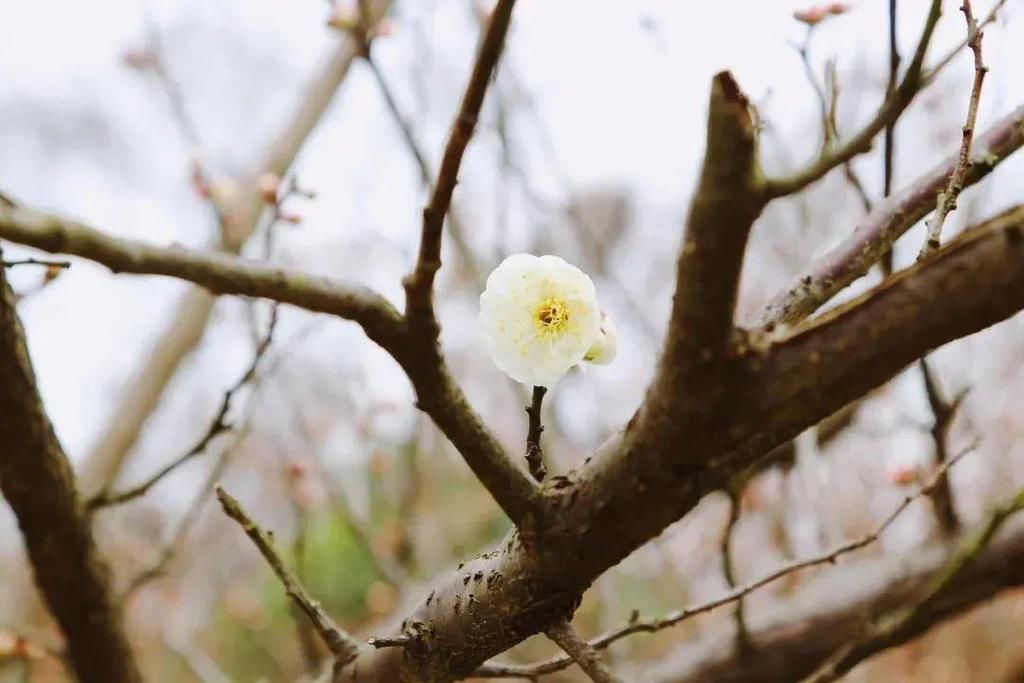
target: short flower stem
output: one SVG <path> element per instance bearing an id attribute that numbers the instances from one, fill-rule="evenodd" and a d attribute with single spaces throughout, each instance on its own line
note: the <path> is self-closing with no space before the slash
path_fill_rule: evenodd
<path id="1" fill-rule="evenodd" d="M 528 425 L 528 431 L 525 457 L 531 474 L 537 482 L 542 482 L 547 473 L 543 458 L 543 451 L 541 445 L 541 435 L 544 429 L 541 420 L 541 410 L 543 399 L 547 390 L 544 386 L 534 386 L 531 405 L 526 408 L 529 420 Z"/>

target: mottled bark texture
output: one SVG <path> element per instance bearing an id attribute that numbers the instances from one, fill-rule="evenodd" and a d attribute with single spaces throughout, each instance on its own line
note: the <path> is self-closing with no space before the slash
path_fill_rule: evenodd
<path id="1" fill-rule="evenodd" d="M 124 631 L 119 611 L 112 601 L 107 570 L 96 549 L 89 523 L 77 494 L 72 471 L 42 405 L 6 271 L 0 265 L 0 490 L 17 517 L 34 575 L 42 596 L 66 638 L 68 654 L 75 673 L 82 683 L 133 683 L 141 679 Z"/>

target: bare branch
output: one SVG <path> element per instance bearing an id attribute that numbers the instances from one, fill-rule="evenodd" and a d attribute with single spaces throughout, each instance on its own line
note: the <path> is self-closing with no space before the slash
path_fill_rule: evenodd
<path id="1" fill-rule="evenodd" d="M 369 42 L 363 56 L 377 83 L 389 112 L 399 129 L 403 140 L 418 169 L 422 183 L 429 193 L 434 193 L 434 173 L 431 169 L 425 153 L 417 140 L 413 129 L 400 110 L 392 89 L 378 63 L 373 58 Z M 484 289 L 484 279 L 466 237 L 467 232 L 460 214 L 450 205 L 447 217 L 450 234 L 463 266 L 468 272 L 471 279 L 480 290 Z"/>
<path id="2" fill-rule="evenodd" d="M 451 203 L 464 153 L 473 135 L 486 93 L 503 49 L 515 0 L 499 0 L 493 10 L 479 49 L 461 104 L 450 132 L 433 192 L 423 214 L 423 224 L 417 261 L 414 270 L 405 280 L 407 299 L 406 316 L 429 332 L 430 340 L 436 340 L 438 331 L 433 309 L 433 280 L 441 264 L 441 248 L 443 224 Z"/>
<path id="3" fill-rule="evenodd" d="M 376 341 L 397 334 L 400 319 L 396 311 L 378 294 L 364 287 L 349 285 L 325 278 L 294 273 L 225 254 L 195 250 L 177 246 L 165 248 L 151 246 L 139 241 L 111 237 L 79 222 L 50 215 L 25 207 L 0 210 L 0 237 L 54 253 L 66 253 L 91 259 L 117 272 L 164 275 L 185 279 L 205 287 L 214 293 L 261 297 L 302 307 L 312 311 L 328 313 L 359 322 Z"/>
<path id="4" fill-rule="evenodd" d="M 216 299 L 201 289 L 190 289 L 175 309 L 150 353 L 129 382 L 128 389 L 111 412 L 113 417 L 102 431 L 97 443 L 85 457 L 79 485 L 85 491 L 97 491 L 107 481 L 114 480 L 123 467 L 148 418 L 157 407 L 163 392 L 183 360 L 202 338 Z M 239 202 L 234 207 L 222 207 L 220 235 L 216 245 L 231 253 L 237 253 L 256 230 L 265 205 L 259 186 L 259 178 L 264 172 L 283 178 L 307 139 L 324 115 L 358 55 L 358 45 L 346 39 L 332 50 L 296 100 L 298 104 L 276 136 L 268 143 L 252 173 L 243 185 Z M 371 6 L 383 16 L 389 11 L 392 0 L 374 0 Z"/>
<path id="5" fill-rule="evenodd" d="M 142 680 L 122 623 L 122 617 L 111 596 L 107 567 L 97 550 L 87 518 L 76 491 L 72 470 L 41 402 L 24 337 L 4 268 L 0 268 L 0 444 L 4 444 L 0 463 L 0 491 L 17 518 L 37 586 L 66 639 L 69 657 L 77 678 L 83 683 L 138 682 Z"/>
<path id="6" fill-rule="evenodd" d="M 548 628 L 545 633 L 550 639 L 557 643 L 586 674 L 595 683 L 621 683 L 622 679 L 615 676 L 597 652 L 579 635 L 568 621 L 563 620 Z"/>
<path id="7" fill-rule="evenodd" d="M 533 387 L 531 405 L 526 408 L 528 419 L 528 431 L 526 445 L 526 460 L 531 474 L 537 482 L 542 482 L 547 474 L 541 442 L 541 437 L 544 430 L 541 415 L 543 399 L 547 391 L 546 387 L 537 386 Z"/>
<path id="8" fill-rule="evenodd" d="M 180 456 L 163 467 L 140 484 L 119 492 L 110 491 L 111 482 L 98 494 L 88 501 L 86 507 L 89 511 L 122 504 L 143 496 L 152 488 L 178 468 L 203 452 L 216 437 L 232 428 L 227 419 L 235 395 L 255 377 L 258 368 L 272 341 L 277 321 L 277 304 L 274 304 L 266 334 L 257 346 L 253 359 L 238 380 L 225 392 L 219 408 L 207 431 L 193 447 Z"/>
<path id="9" fill-rule="evenodd" d="M 689 369 L 717 358 L 727 349 L 733 327 L 733 318 L 744 251 L 751 226 L 763 208 L 756 155 L 756 133 L 749 102 L 729 72 L 720 72 L 713 79 L 710 96 L 707 133 L 707 146 L 700 181 L 691 202 L 677 268 L 677 286 L 661 369 L 662 381 L 676 384 Z"/>
<path id="10" fill-rule="evenodd" d="M 956 46 L 940 59 L 930 68 L 926 72 L 923 78 L 926 85 L 930 84 L 953 60 L 960 52 L 963 48 L 968 46 L 971 36 L 969 32 L 966 37 Z M 977 23 L 979 31 L 995 21 L 1006 0 L 997 0 L 987 15 Z"/>
<path id="11" fill-rule="evenodd" d="M 931 369 L 926 358 L 921 358 L 918 363 L 927 400 L 933 416 L 933 422 L 930 432 L 932 439 L 937 463 L 944 463 L 948 458 L 948 434 L 961 403 L 966 394 L 962 392 L 951 402 L 945 398 Z M 941 530 L 948 535 L 955 533 L 961 527 L 954 503 L 952 490 L 948 476 L 942 475 L 931 494 L 933 508 Z"/>
<path id="12" fill-rule="evenodd" d="M 359 650 L 358 642 L 340 628 L 314 599 L 308 593 L 303 585 L 287 567 L 274 547 L 271 535 L 255 524 L 236 499 L 229 495 L 222 487 L 218 486 L 215 491 L 225 513 L 237 523 L 256 546 L 282 584 L 287 594 L 306 615 L 336 660 L 335 671 L 355 660 Z"/>
<path id="13" fill-rule="evenodd" d="M 876 135 L 901 116 L 923 85 L 922 70 L 925 55 L 941 11 L 941 0 L 932 0 L 927 18 L 913 58 L 903 79 L 891 95 L 887 97 L 872 119 L 859 131 L 839 147 L 815 160 L 802 170 L 790 176 L 782 178 L 769 178 L 765 180 L 765 193 L 768 199 L 780 197 L 795 193 L 820 179 L 832 169 L 869 150 Z"/>
<path id="14" fill-rule="evenodd" d="M 424 350 L 423 340 L 381 295 L 365 287 L 264 265 L 227 254 L 201 251 L 176 246 L 167 248 L 153 247 L 137 241 L 110 237 L 76 221 L 63 219 L 23 207 L 0 209 L 0 237 L 48 251 L 73 254 L 99 262 L 116 272 L 165 275 L 199 284 L 216 293 L 261 297 L 352 320 L 360 324 L 369 338 L 390 353 L 407 373 L 417 393 L 417 405 L 429 415 L 457 449 L 509 517 L 518 524 L 534 511 L 536 488 L 477 416 L 450 374 L 436 342 Z"/>
<path id="15" fill-rule="evenodd" d="M 971 149 L 983 81 L 988 69 L 983 63 L 982 54 L 982 45 L 983 33 L 974 17 L 970 0 L 963 0 L 961 11 L 964 15 L 967 26 L 968 43 L 974 54 L 974 79 L 969 100 L 966 122 L 962 130 L 962 140 L 958 161 L 943 192 L 939 194 L 935 214 L 926 222 L 927 238 L 919 253 L 918 258 L 925 258 L 939 248 L 942 228 L 948 213 L 955 209 L 959 195 L 963 188 L 965 177 L 971 162 Z"/>
<path id="16" fill-rule="evenodd" d="M 637 633 L 651 633 L 675 626 L 691 618 L 742 600 L 752 593 L 780 579 L 816 566 L 836 564 L 841 557 L 862 549 L 876 542 L 913 502 L 931 493 L 947 470 L 976 447 L 972 444 L 941 464 L 928 482 L 913 493 L 906 496 L 874 530 L 856 540 L 842 544 L 826 552 L 790 563 L 750 583 L 735 587 L 720 597 L 710 601 L 673 612 L 659 618 L 641 619 L 636 615 L 625 625 L 590 640 L 588 645 L 595 650 L 602 650 L 621 639 Z M 534 665 L 485 665 L 474 673 L 478 676 L 490 678 L 515 677 L 533 677 L 549 674 L 563 669 L 572 664 L 572 658 L 559 656 Z M 743 639 L 737 639 L 737 649 L 742 651 L 748 646 Z M 731 531 L 731 522 L 727 532 Z"/>
<path id="17" fill-rule="evenodd" d="M 934 197 L 946 183 L 958 160 L 951 158 L 909 185 L 907 189 L 888 198 L 877 205 L 873 211 L 859 222 L 852 235 L 827 253 L 792 284 L 772 299 L 758 322 L 766 332 L 781 324 L 791 325 L 800 322 L 856 279 L 864 275 L 891 247 L 894 242 L 934 207 Z M 1020 106 L 988 129 L 977 141 L 964 182 L 967 187 L 979 181 L 1024 144 L 1024 106 Z"/>
<path id="18" fill-rule="evenodd" d="M 862 635 L 866 620 L 880 619 L 918 601 L 951 558 L 947 544 L 919 546 L 905 553 L 841 565 L 806 580 L 781 603 L 757 616 L 752 635 L 757 647 L 750 652 L 741 652 L 715 628 L 706 637 L 679 647 L 663 662 L 647 667 L 640 679 L 648 683 L 703 683 L 707 681 L 743 681 L 747 683 L 776 683 L 780 681 L 797 681 L 810 674 L 838 648 Z M 1006 589 L 1024 585 L 1024 535 L 1019 528 L 1007 537 L 993 541 L 953 581 L 953 585 L 925 607 L 915 623 L 886 645 L 896 647 L 942 623 L 992 599 Z"/>
<path id="19" fill-rule="evenodd" d="M 18 266 L 30 265 L 41 266 L 48 268 L 66 269 L 70 267 L 70 262 L 62 260 L 27 258 L 22 259 L 8 260 L 0 261 L 0 265 L 4 268 L 10 268 Z"/>
<path id="20" fill-rule="evenodd" d="M 1011 499 L 991 512 L 980 528 L 961 543 L 952 557 L 929 582 L 923 596 L 909 606 L 876 621 L 865 634 L 840 649 L 814 674 L 805 679 L 805 683 L 830 683 L 839 679 L 857 664 L 878 652 L 907 639 L 907 633 L 915 630 L 915 624 L 928 616 L 929 608 L 946 594 L 961 576 L 986 548 L 1002 525 L 1013 515 L 1024 508 L 1024 488 Z"/>

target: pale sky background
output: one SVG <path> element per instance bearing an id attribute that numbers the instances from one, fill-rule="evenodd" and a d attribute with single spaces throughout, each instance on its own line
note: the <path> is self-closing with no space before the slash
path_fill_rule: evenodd
<path id="1" fill-rule="evenodd" d="M 189 153 L 155 80 L 124 65 L 124 52 L 144 45 L 148 16 L 160 33 L 167 63 L 201 132 L 203 159 L 224 174 L 245 172 L 337 37 L 325 24 L 327 3 L 313 0 L 101 0 L 97 2 L 1 0 L 0 22 L 0 190 L 29 203 L 80 218 L 105 231 L 160 243 L 202 244 L 214 231 L 208 209 L 188 185 Z M 669 302 L 666 278 L 703 148 L 705 105 L 710 77 L 718 69 L 730 68 L 770 125 L 765 165 L 780 171 L 779 149 L 794 163 L 808 158 L 818 143 L 817 105 L 791 43 L 802 40 L 806 28 L 791 16 L 808 2 L 749 0 L 713 2 L 580 0 L 520 0 L 497 88 L 527 91 L 533 104 L 514 111 L 513 133 L 536 189 L 554 202 L 592 188 L 619 187 L 630 193 L 638 226 L 628 245 L 615 254 L 613 271 L 649 309 L 643 314 L 661 326 Z M 278 258 L 297 267 L 368 283 L 400 303 L 400 278 L 413 262 L 423 198 L 418 177 L 368 73 L 358 64 L 294 167 L 303 185 L 319 192 L 315 201 L 295 203 L 304 225 L 280 231 Z M 87 452 L 118 396 L 175 305 L 184 285 L 167 279 L 113 276 L 101 268 L 79 261 L 59 281 L 20 306 L 46 405 L 73 460 Z M 390 78 L 432 161 L 436 161 L 467 75 L 477 34 L 465 0 L 398 1 L 396 33 L 377 42 L 374 54 Z M 252 355 L 244 303 L 226 298 L 217 305 L 216 322 L 143 441 L 150 462 L 166 460 L 168 434 L 201 433 L 223 393 Z M 623 298 L 598 282 L 599 293 L 623 334 L 620 361 L 567 382 L 561 398 L 583 448 L 633 412 L 651 372 L 655 351 L 642 337 Z M 887 75 L 886 1 L 859 0 L 848 14 L 817 29 L 811 55 L 820 76 L 826 57 L 839 58 L 841 131 L 851 133 L 879 103 Z M 349 323 L 330 323 L 297 352 L 329 381 L 361 372 L 356 405 L 395 400 L 407 408 L 380 429 L 406 430 L 414 416 L 408 385 L 393 363 Z M 935 87 L 921 96 L 900 125 L 896 187 L 956 150 L 972 72 L 965 50 Z M 535 216 L 514 205 L 508 235 L 497 239 L 494 216 L 495 168 L 500 164 L 490 107 L 465 162 L 456 199 L 485 270 L 525 243 Z M 978 117 L 980 129 L 1024 100 L 1021 1 L 1008 0 L 1002 21 L 986 32 L 985 53 L 991 68 Z M 472 299 L 452 299 L 443 308 L 447 342 L 471 396 L 485 413 L 502 410 L 491 392 L 499 373 L 481 360 Z M 982 197 L 981 217 L 1021 199 L 1022 156 L 1001 166 L 982 194 L 967 192 L 953 225 Z M 820 221 L 801 249 L 818 254 L 849 232 L 860 210 L 847 190 L 840 204 L 816 208 Z M 957 2 L 948 1 L 929 55 L 939 57 L 965 35 Z M 900 48 L 908 57 L 920 32 L 927 0 L 901 1 Z M 856 163 L 875 198 L 882 183 L 879 150 Z M 772 240 L 765 226 L 796 214 L 792 206 L 771 210 L 759 226 L 753 245 L 763 249 Z M 277 339 L 282 343 L 308 323 L 309 317 L 288 311 Z M 24 269 L 14 275 L 21 286 L 35 276 Z M 920 237 L 911 236 L 903 256 L 916 250 Z M 987 13 L 991 2 L 977 2 L 977 15 Z M 823 190 L 844 187 L 833 177 Z M 530 122 L 535 112 L 547 133 Z M 361 457 L 359 448 L 338 457 Z M 753 301 L 770 292 L 750 291 Z"/>

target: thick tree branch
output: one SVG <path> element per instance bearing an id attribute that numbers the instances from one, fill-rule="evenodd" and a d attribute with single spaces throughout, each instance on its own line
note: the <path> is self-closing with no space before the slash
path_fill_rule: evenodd
<path id="1" fill-rule="evenodd" d="M 133 683 L 142 680 L 129 644 L 119 611 L 111 599 L 108 570 L 98 553 L 84 509 L 78 497 L 71 468 L 41 403 L 21 324 L 14 308 L 13 293 L 7 282 L 5 270 L 0 267 L 0 491 L 16 515 L 36 581 L 43 598 L 65 636 L 70 661 L 81 683 Z"/>
<path id="2" fill-rule="evenodd" d="M 760 191 L 756 133 L 749 102 L 729 72 L 720 72 L 712 81 L 708 115 L 707 144 L 700 181 L 691 202 L 677 268 L 677 285 L 661 371 L 662 380 L 675 386 L 694 364 L 710 361 L 726 349 L 730 338 L 745 247 L 751 226 L 764 206 Z"/>
<path id="3" fill-rule="evenodd" d="M 941 0 L 932 0 L 924 28 L 911 62 L 901 82 L 885 100 L 872 119 L 863 128 L 841 145 L 818 158 L 800 171 L 788 177 L 766 179 L 764 189 L 768 199 L 789 195 L 799 191 L 820 179 L 832 169 L 869 150 L 876 135 L 901 116 L 923 85 L 922 73 L 925 56 L 941 11 Z"/>
<path id="4" fill-rule="evenodd" d="M 876 205 L 875 209 L 861 220 L 850 237 L 827 253 L 792 284 L 773 298 L 759 321 L 761 328 L 769 330 L 780 324 L 795 324 L 807 317 L 852 282 L 865 274 L 891 247 L 895 241 L 935 207 L 935 196 L 944 188 L 959 159 L 955 157 L 949 159 L 899 192 Z M 1024 106 L 1020 106 L 992 126 L 977 139 L 964 182 L 967 187 L 979 181 L 1024 144 Z"/>
<path id="5" fill-rule="evenodd" d="M 450 132 L 432 194 L 424 211 L 420 245 L 415 268 L 405 281 L 407 298 L 406 315 L 414 324 L 422 326 L 432 340 L 436 340 L 438 330 L 433 309 L 433 280 L 441 265 L 441 249 L 443 225 L 451 203 L 464 153 L 473 135 L 487 90 L 504 47 L 515 0 L 499 0 L 493 10 L 482 40 L 462 101 Z"/>

